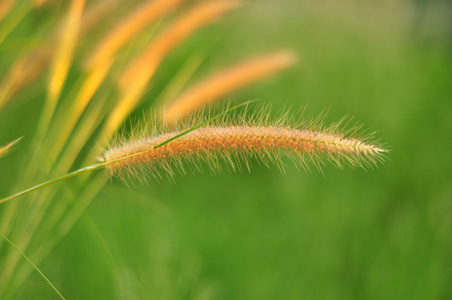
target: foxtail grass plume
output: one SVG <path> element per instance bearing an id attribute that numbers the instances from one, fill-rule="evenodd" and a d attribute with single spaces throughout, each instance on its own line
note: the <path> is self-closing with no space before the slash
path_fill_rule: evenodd
<path id="1" fill-rule="evenodd" d="M 238 115 L 217 119 L 205 127 L 193 131 L 157 149 L 152 148 L 206 118 L 206 111 L 201 112 L 186 122 L 171 128 L 157 129 L 153 126 L 146 128 L 140 133 L 131 133 L 128 138 L 118 137 L 112 145 L 106 149 L 99 160 L 106 164 L 107 171 L 112 175 L 118 175 L 122 177 L 137 177 L 141 180 L 150 176 L 161 179 L 165 173 L 171 177 L 178 171 L 184 175 L 187 169 L 201 170 L 204 162 L 214 171 L 218 171 L 222 168 L 219 161 L 223 160 L 230 170 L 240 170 L 243 164 L 250 170 L 250 158 L 255 158 L 264 166 L 276 165 L 283 170 L 285 164 L 283 158 L 287 157 L 296 165 L 308 171 L 312 165 L 320 170 L 327 161 L 340 168 L 347 164 L 353 167 L 371 168 L 383 160 L 386 150 L 376 142 L 372 142 L 372 135 L 360 138 L 357 127 L 346 130 L 343 120 L 326 127 L 321 120 L 308 119 L 295 123 L 287 114 L 270 122 L 270 109 L 258 109 L 251 117 L 246 110 Z"/>

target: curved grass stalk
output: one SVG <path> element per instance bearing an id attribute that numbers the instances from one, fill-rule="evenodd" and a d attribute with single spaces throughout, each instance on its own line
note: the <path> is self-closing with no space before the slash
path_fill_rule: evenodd
<path id="1" fill-rule="evenodd" d="M 100 162 L 77 170 L 56 178 L 42 183 L 0 200 L 0 204 L 8 201 L 23 195 L 42 188 L 79 175 L 90 172 L 107 167 L 108 165 L 120 162 L 124 160 L 130 159 L 134 157 L 155 149 L 157 149 L 197 129 L 230 112 L 238 108 L 248 104 L 249 103 L 244 104 L 236 105 L 213 117 L 199 124 L 169 138 L 165 140 L 158 144 L 154 145 L 150 148 L 145 149 L 114 159 L 107 161 Z"/>

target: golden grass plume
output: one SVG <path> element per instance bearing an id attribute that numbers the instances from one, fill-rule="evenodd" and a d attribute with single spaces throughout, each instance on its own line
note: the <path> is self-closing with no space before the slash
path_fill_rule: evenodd
<path id="1" fill-rule="evenodd" d="M 60 37 L 60 40 L 56 47 L 56 52 L 53 61 L 48 89 L 49 97 L 49 102 L 56 102 L 60 94 L 67 76 L 70 67 L 78 37 L 80 22 L 85 4 L 85 0 L 73 0 L 66 19 L 62 29 L 64 31 Z"/>
<path id="2" fill-rule="evenodd" d="M 90 69 L 97 65 L 101 65 L 111 59 L 117 51 L 121 48 L 132 38 L 147 26 L 169 11 L 172 8 L 183 0 L 152 0 L 144 3 L 138 7 L 121 22 L 109 33 L 104 38 L 88 58 L 85 63 L 86 68 Z"/>
<path id="3" fill-rule="evenodd" d="M 357 126 L 347 129 L 345 119 L 328 126 L 324 126 L 323 118 L 300 118 L 298 122 L 288 116 L 287 112 L 272 120 L 270 116 L 270 108 L 247 109 L 215 120 L 205 127 L 197 129 L 157 149 L 153 149 L 154 146 L 178 134 L 209 117 L 214 109 L 207 108 L 184 122 L 174 126 L 159 128 L 160 122 L 156 122 L 128 135 L 119 135 L 98 160 L 107 163 L 106 169 L 112 175 L 119 175 L 123 177 L 138 177 L 141 181 L 150 176 L 160 180 L 165 172 L 171 178 L 177 169 L 181 174 L 185 174 L 187 169 L 201 170 L 204 161 L 214 173 L 222 168 L 220 163 L 222 159 L 230 170 L 240 170 L 243 164 L 250 170 L 250 158 L 255 158 L 259 163 L 268 167 L 273 164 L 284 170 L 285 163 L 283 157 L 289 158 L 295 165 L 307 170 L 313 165 L 320 170 L 327 161 L 340 168 L 347 164 L 353 167 L 371 168 L 383 161 L 386 150 L 378 143 L 373 141 L 373 134 L 361 135 Z M 119 161 L 117 160 L 127 156 L 131 158 Z"/>
<path id="4" fill-rule="evenodd" d="M 184 92 L 164 109 L 163 116 L 163 120 L 167 123 L 173 124 L 194 112 L 202 106 L 206 105 L 224 95 L 239 88 L 272 75 L 294 64 L 297 59 L 297 55 L 289 50 L 282 50 L 271 53 L 250 59 L 216 73 Z"/>

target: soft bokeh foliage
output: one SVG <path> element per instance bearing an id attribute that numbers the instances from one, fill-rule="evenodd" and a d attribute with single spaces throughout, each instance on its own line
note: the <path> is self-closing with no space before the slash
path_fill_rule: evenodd
<path id="1" fill-rule="evenodd" d="M 54 213 L 67 198 L 81 204 L 91 193 L 96 196 L 72 228 L 37 265 L 66 297 L 72 299 L 183 299 L 447 299 L 452 297 L 452 176 L 450 168 L 452 92 L 451 12 L 447 1 L 364 1 L 352 0 L 330 1 L 280 1 L 262 0 L 250 2 L 229 16 L 192 36 L 174 50 L 162 63 L 131 118 L 138 119 L 154 104 L 173 94 L 166 87 L 179 87 L 174 77 L 194 83 L 245 58 L 275 50 L 275 45 L 292 49 L 303 57 L 296 67 L 224 97 L 236 102 L 256 98 L 273 105 L 276 111 L 286 106 L 297 108 L 307 105 L 306 113 L 315 115 L 328 108 L 327 122 L 334 122 L 348 113 L 375 131 L 391 149 L 388 162 L 373 171 L 325 168 L 324 174 L 299 172 L 290 165 L 283 176 L 276 168 L 269 170 L 254 163 L 251 173 L 223 173 L 214 177 L 208 172 L 176 176 L 175 181 L 150 182 L 146 185 L 130 183 L 130 187 L 114 178 L 97 194 L 95 185 L 103 186 L 105 177 L 93 177 L 87 190 L 86 178 L 70 180 L 51 193 L 43 192 L 29 209 L 42 207 L 54 192 Z M 29 165 L 33 139 L 45 99 L 50 70 L 45 70 L 34 82 L 19 90 L 5 104 L 0 100 L 0 145 L 5 145 L 21 136 L 25 136 L 15 151 L 0 160 L 0 197 L 17 191 L 19 181 Z M 21 4 L 4 17 L 0 27 L 0 66 L 3 79 L 20 56 L 43 44 L 41 37 L 54 30 L 60 15 L 69 8 L 55 0 L 38 7 Z M 120 2 L 97 26 L 82 34 L 60 99 L 74 98 L 81 86 L 84 60 L 102 36 L 140 1 Z M 122 67 L 145 46 L 158 28 L 150 28 L 118 55 L 118 61 L 95 98 L 119 99 L 118 92 L 110 92 Z M 11 291 L 15 299 L 48 298 L 57 296 L 39 275 L 32 273 Z M 92 149 L 85 146 L 75 162 L 56 170 L 38 169 L 36 176 L 38 182 L 71 167 L 80 166 Z M 32 260 L 40 257 L 32 251 L 56 237 L 44 230 L 34 236 L 26 252 Z M 5 26 L 29 10 L 9 35 Z M 9 227 L 4 216 L 8 206 L 0 206 L 0 228 Z M 0 258 L 13 251 L 0 240 Z M 111 109 L 115 103 L 105 102 L 98 115 L 105 117 L 105 108 Z M 8 236 L 18 244 L 23 237 L 14 231 Z M 59 158 L 50 153 L 44 166 L 53 164 Z M 189 8 L 195 1 L 186 0 L 179 9 Z M 42 225 L 52 224 L 47 214 Z M 1 259 L 0 270 L 5 270 L 6 261 Z M 78 147 L 76 134 L 70 141 Z M 64 142 L 62 149 L 75 149 Z M 69 109 L 60 102 L 59 110 Z M 63 215 L 61 223 L 71 217 Z"/>

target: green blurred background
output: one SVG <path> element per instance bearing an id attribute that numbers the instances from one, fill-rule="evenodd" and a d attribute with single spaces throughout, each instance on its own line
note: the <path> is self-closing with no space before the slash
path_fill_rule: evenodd
<path id="1" fill-rule="evenodd" d="M 322 174 L 313 169 L 312 173 L 299 172 L 288 160 L 285 175 L 275 167 L 269 170 L 254 163 L 251 172 L 230 173 L 226 171 L 214 176 L 205 167 L 205 172 L 176 177 L 171 181 L 125 184 L 115 178 L 105 186 L 70 232 L 39 267 L 68 299 L 452 299 L 452 172 L 450 155 L 452 147 L 452 15 L 449 1 L 282 1 L 252 1 L 220 22 L 192 37 L 165 60 L 144 102 L 132 117 L 140 117 L 188 55 L 204 49 L 211 49 L 192 82 L 243 58 L 281 48 L 294 49 L 301 57 L 300 62 L 289 70 L 228 96 L 233 102 L 259 98 L 264 103 L 271 103 L 277 112 L 287 105 L 296 109 L 307 105 L 306 114 L 314 116 L 328 108 L 327 122 L 335 122 L 345 115 L 351 115 L 373 131 L 391 150 L 385 163 L 374 170 L 325 167 Z M 15 104 L 0 112 L 0 145 L 22 135 L 32 135 L 42 94 L 24 91 Z M 5 195 L 24 160 L 24 150 L 20 147 L 0 162 L 0 184 L 1 196 Z M 56 298 L 55 294 L 38 274 L 34 273 L 15 295 L 17 299 Z M 26 38 L 26 25 L 6 42 L 1 50 L 3 67 L 13 54 L 15 44 Z M 26 97 L 32 93 L 37 100 L 27 101 Z"/>

